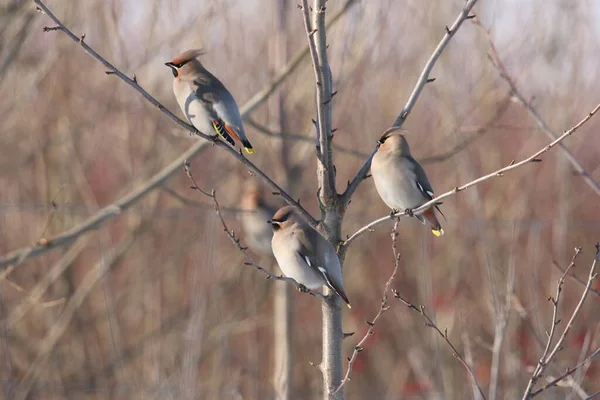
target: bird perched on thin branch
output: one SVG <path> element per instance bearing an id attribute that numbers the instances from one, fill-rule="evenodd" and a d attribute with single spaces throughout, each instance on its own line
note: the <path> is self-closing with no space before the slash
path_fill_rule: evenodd
<path id="1" fill-rule="evenodd" d="M 312 290 L 316 289 L 325 285 L 344 300 L 351 307 L 343 286 L 341 265 L 333 246 L 321 235 L 297 216 L 293 207 L 287 206 L 278 210 L 269 222 L 273 228 L 272 250 L 282 272 L 288 277 L 292 278 L 301 285 Z"/>
<path id="2" fill-rule="evenodd" d="M 177 100 L 183 112 L 192 125 L 201 132 L 214 137 L 213 130 L 231 145 L 235 146 L 234 139 L 242 143 L 247 153 L 253 154 L 254 150 L 247 138 L 243 127 L 240 113 L 237 105 L 232 95 L 218 79 L 204 67 L 197 58 L 205 53 L 202 49 L 185 51 L 164 65 L 170 67 L 174 76 L 173 89 Z"/>
<path id="3" fill-rule="evenodd" d="M 412 215 L 411 210 L 416 208 L 433 199 L 434 193 L 430 183 L 424 170 L 418 162 L 412 157 L 409 145 L 404 135 L 407 131 L 397 127 L 392 127 L 384 132 L 378 142 L 379 147 L 372 161 L 371 172 L 377 190 L 381 198 L 394 213 L 401 210 L 406 210 L 408 215 Z M 429 224 L 435 236 L 442 236 L 444 232 L 435 214 L 434 207 L 442 214 L 437 204 L 414 215 L 422 224 Z"/>
<path id="4" fill-rule="evenodd" d="M 246 239 L 250 248 L 258 253 L 267 254 L 272 255 L 271 242 L 273 235 L 273 230 L 266 222 L 274 216 L 276 209 L 267 204 L 264 197 L 262 188 L 254 182 L 248 182 L 245 186 L 243 191 L 241 205 L 243 212 L 240 216 Z"/>

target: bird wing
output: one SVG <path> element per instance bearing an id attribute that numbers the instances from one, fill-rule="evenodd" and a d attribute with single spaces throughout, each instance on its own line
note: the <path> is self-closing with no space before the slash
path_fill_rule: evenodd
<path id="1" fill-rule="evenodd" d="M 308 233 L 303 230 L 295 230 L 294 234 L 300 245 L 297 253 L 308 266 L 323 277 L 328 287 L 343 299 L 349 305 L 349 301 L 344 291 L 329 274 L 322 261 L 317 257 L 315 255 L 319 254 L 319 234 L 315 231 Z M 325 238 L 321 238 L 324 242 Z"/>
<path id="2" fill-rule="evenodd" d="M 407 156 L 409 163 L 408 163 L 411 174 L 412 182 L 419 191 L 429 200 L 433 199 L 434 195 L 434 192 L 426 174 L 424 170 L 420 164 L 411 156 Z"/>
<path id="3" fill-rule="evenodd" d="M 414 174 L 415 185 L 428 200 L 432 200 L 434 197 L 434 192 L 425 172 L 421 165 L 411 156 L 408 156 L 412 170 Z M 443 203 L 439 202 L 434 204 L 435 209 L 445 218 L 445 216 L 440 209 L 438 205 Z M 426 224 L 422 217 L 418 219 L 421 223 Z"/>
<path id="4" fill-rule="evenodd" d="M 245 137 L 245 133 L 243 128 L 242 121 L 238 106 L 230 92 L 219 82 L 216 84 L 212 84 L 219 88 L 211 93 L 211 102 L 212 108 L 219 118 L 223 120 L 228 125 L 234 129 L 237 135 Z"/>
<path id="5" fill-rule="evenodd" d="M 192 99 L 197 99 L 201 101 L 197 102 L 204 108 L 215 132 L 228 142 L 232 146 L 236 146 L 233 137 L 239 138 L 235 132 L 229 132 L 227 122 L 219 114 L 215 107 L 219 99 L 219 95 L 216 93 L 222 90 L 214 91 L 215 86 L 219 87 L 225 90 L 220 82 L 214 82 L 209 86 L 209 82 L 200 77 L 192 82 L 192 89 L 194 94 Z"/>

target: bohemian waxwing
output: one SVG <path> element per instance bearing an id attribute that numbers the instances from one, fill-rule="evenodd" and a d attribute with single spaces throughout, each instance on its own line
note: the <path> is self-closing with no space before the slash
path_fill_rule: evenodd
<path id="1" fill-rule="evenodd" d="M 338 295 L 351 307 L 343 286 L 341 264 L 332 245 L 316 231 L 297 216 L 293 207 L 287 206 L 278 210 L 269 222 L 273 228 L 272 250 L 282 272 L 287 276 L 309 289 L 313 290 L 325 285 Z"/>
<path id="2" fill-rule="evenodd" d="M 254 154 L 254 149 L 246 137 L 238 107 L 233 97 L 220 81 L 203 66 L 197 58 L 206 52 L 199 50 L 188 50 L 164 65 L 170 67 L 174 76 L 173 88 L 177 101 L 186 117 L 194 127 L 204 134 L 210 135 L 214 131 L 231 145 L 235 146 L 234 138 L 242 143 L 247 153 Z"/>
<path id="3" fill-rule="evenodd" d="M 273 235 L 273 230 L 266 221 L 272 218 L 277 210 L 266 204 L 263 193 L 262 188 L 253 182 L 245 185 L 242 197 L 241 205 L 243 212 L 241 215 L 241 220 L 247 242 L 250 248 L 259 253 L 272 255 L 271 242 Z"/>
<path id="4" fill-rule="evenodd" d="M 372 161 L 371 172 L 378 193 L 387 206 L 397 211 L 412 210 L 433 199 L 433 190 L 424 170 L 418 162 L 412 157 L 408 143 L 404 135 L 407 131 L 397 127 L 392 127 L 384 132 L 378 142 L 380 145 Z M 434 236 L 441 236 L 444 232 L 437 218 L 433 206 L 415 215 L 420 222 L 430 224 Z M 439 210 L 436 204 L 435 208 Z"/>

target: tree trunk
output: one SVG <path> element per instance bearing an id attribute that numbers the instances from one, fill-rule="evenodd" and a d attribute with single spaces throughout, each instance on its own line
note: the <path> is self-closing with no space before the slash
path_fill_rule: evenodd
<path id="1" fill-rule="evenodd" d="M 279 283 L 275 285 L 274 306 L 274 344 L 275 348 L 274 355 L 273 385 L 275 390 L 277 400 L 291 400 L 293 396 L 293 344 L 291 306 L 291 286 Z M 275 21 L 275 30 L 271 47 L 270 64 L 274 76 L 287 64 L 287 18 L 288 0 L 274 0 L 276 12 Z M 269 105 L 270 117 L 272 121 L 271 127 L 274 131 L 283 132 L 286 128 L 285 103 L 285 90 L 280 90 L 271 100 Z M 285 142 L 282 138 L 279 142 L 283 175 L 279 178 L 286 183 L 286 187 L 290 187 L 290 173 L 288 150 Z"/>

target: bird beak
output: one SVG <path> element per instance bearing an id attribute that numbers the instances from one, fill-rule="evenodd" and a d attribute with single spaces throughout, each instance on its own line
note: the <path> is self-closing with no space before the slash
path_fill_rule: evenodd
<path id="1" fill-rule="evenodd" d="M 279 226 L 280 223 L 277 221 L 271 219 L 266 222 L 273 226 Z"/>
<path id="2" fill-rule="evenodd" d="M 172 62 L 168 62 L 163 65 L 170 67 L 171 68 L 175 68 Z"/>

